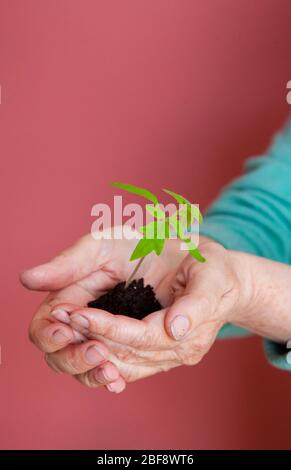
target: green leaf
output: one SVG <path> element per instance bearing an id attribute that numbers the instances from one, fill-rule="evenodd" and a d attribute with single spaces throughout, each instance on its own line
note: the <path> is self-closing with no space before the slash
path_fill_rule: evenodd
<path id="1" fill-rule="evenodd" d="M 183 196 L 179 194 L 169 190 L 165 189 L 163 189 L 164 192 L 172 196 L 178 203 L 179 204 L 186 204 L 189 210 L 188 212 L 187 212 L 191 219 L 192 218 L 198 220 L 199 224 L 202 224 L 203 220 L 203 217 L 198 207 L 190 203 L 190 201 L 188 200 Z M 192 224 L 192 219 L 189 224 L 188 225 Z"/>
<path id="2" fill-rule="evenodd" d="M 185 203 L 187 204 L 179 205 L 178 214 L 179 218 L 184 220 L 185 222 L 188 226 L 193 223 L 194 220 L 202 220 L 202 215 L 199 209 L 196 205 Z"/>
<path id="3" fill-rule="evenodd" d="M 146 206 L 145 206 L 148 213 L 152 215 L 154 218 L 161 219 L 165 219 L 166 215 L 166 214 L 161 208 L 159 204 L 154 205 L 154 206 L 150 204 L 146 204 Z"/>
<path id="4" fill-rule="evenodd" d="M 142 258 L 146 256 L 153 251 L 155 251 L 155 240 L 153 239 L 148 239 L 144 238 L 139 241 L 132 254 L 131 253 L 130 261 L 133 261 L 137 259 Z"/>
<path id="5" fill-rule="evenodd" d="M 170 225 L 168 219 L 166 219 L 165 222 L 165 238 L 168 239 L 170 238 Z"/>
<path id="6" fill-rule="evenodd" d="M 196 249 L 192 249 L 188 250 L 191 256 L 197 260 L 198 261 L 204 263 L 202 262 L 206 262 L 206 260 L 200 252 L 198 248 L 194 248 Z"/>
<path id="7" fill-rule="evenodd" d="M 187 224 L 187 211 L 184 210 L 181 214 L 181 211 L 177 211 L 169 217 L 168 218 L 169 223 L 173 229 L 174 229 L 177 236 L 182 239 L 187 238 L 183 235 L 188 232 L 189 224 Z M 184 208 L 187 206 L 183 206 Z"/>
<path id="8" fill-rule="evenodd" d="M 174 230 L 177 236 L 179 234 L 180 220 L 179 222 L 178 216 L 178 212 L 176 211 L 175 213 L 168 217 L 168 220 L 169 224 Z"/>
<path id="9" fill-rule="evenodd" d="M 164 192 L 170 195 L 180 204 L 190 204 L 190 200 L 189 202 L 185 197 L 174 192 L 166 189 L 163 189 Z"/>
<path id="10" fill-rule="evenodd" d="M 143 232 L 144 237 L 148 239 L 152 239 L 156 238 L 156 234 L 157 230 L 155 224 L 156 221 L 152 221 L 154 222 L 151 222 L 146 225 L 140 227 L 139 230 L 142 234 Z"/>
<path id="11" fill-rule="evenodd" d="M 155 239 L 154 242 L 155 242 L 155 246 L 154 250 L 158 256 L 161 254 L 164 247 L 165 241 L 165 239 Z"/>
<path id="12" fill-rule="evenodd" d="M 168 239 L 170 236 L 170 229 L 169 222 L 166 220 L 155 220 L 139 228 L 140 232 L 148 239 Z"/>
<path id="13" fill-rule="evenodd" d="M 169 225 L 167 221 L 154 221 L 140 228 L 140 231 L 146 236 L 142 239 L 141 239 L 135 248 L 130 258 L 131 261 L 144 257 L 153 251 L 159 256 L 162 252 L 165 244 L 165 239 L 170 237 Z"/>
<path id="14" fill-rule="evenodd" d="M 190 238 L 188 239 L 182 240 L 187 244 L 188 248 L 188 251 L 193 258 L 200 262 L 205 262 L 206 260 L 202 255 L 199 250 Z"/>
<path id="15" fill-rule="evenodd" d="M 129 184 L 119 183 L 112 183 L 112 186 L 126 191 L 143 197 L 149 200 L 155 204 L 157 204 L 158 200 L 156 196 L 152 193 L 146 189 L 133 185 Z"/>

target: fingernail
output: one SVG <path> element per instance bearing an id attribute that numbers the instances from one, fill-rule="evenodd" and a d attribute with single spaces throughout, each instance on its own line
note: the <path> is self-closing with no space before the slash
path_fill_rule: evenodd
<path id="1" fill-rule="evenodd" d="M 106 385 L 106 388 L 111 392 L 115 393 L 115 387 L 114 383 L 112 384 L 110 384 Z"/>
<path id="2" fill-rule="evenodd" d="M 97 346 L 90 346 L 85 353 L 86 360 L 91 364 L 97 364 L 103 361 L 104 361 L 105 357 L 102 353 L 98 348 Z"/>
<path id="3" fill-rule="evenodd" d="M 110 381 L 117 380 L 119 376 L 118 372 L 115 370 L 105 368 L 103 371 L 103 373 L 105 380 Z"/>
<path id="4" fill-rule="evenodd" d="M 71 320 L 72 324 L 82 328 L 86 330 L 88 329 L 90 324 L 88 319 L 87 318 L 83 316 L 78 314 L 75 314 L 71 316 Z"/>
<path id="5" fill-rule="evenodd" d="M 184 316 L 180 315 L 178 315 L 172 320 L 171 325 L 171 329 L 173 337 L 177 340 L 179 340 L 184 337 L 187 333 L 189 329 L 190 323 L 188 318 Z"/>
<path id="6" fill-rule="evenodd" d="M 62 309 L 55 309 L 51 314 L 53 317 L 62 322 L 68 324 L 70 323 L 70 319 L 69 315 L 66 310 Z"/>
<path id="7" fill-rule="evenodd" d="M 114 381 L 118 379 L 118 374 L 116 370 L 108 367 L 106 367 L 104 368 L 96 371 L 95 376 L 96 380 L 102 382 L 110 382 Z"/>
<path id="8" fill-rule="evenodd" d="M 52 336 L 53 341 L 57 343 L 64 343 L 68 341 L 71 337 L 72 335 L 68 332 L 67 331 L 62 329 L 59 329 L 55 331 Z"/>
<path id="9" fill-rule="evenodd" d="M 113 382 L 110 384 L 106 385 L 106 387 L 110 392 L 117 393 L 117 394 L 122 392 L 125 388 L 124 383 L 120 378 L 120 380 L 118 379 L 117 381 Z"/>

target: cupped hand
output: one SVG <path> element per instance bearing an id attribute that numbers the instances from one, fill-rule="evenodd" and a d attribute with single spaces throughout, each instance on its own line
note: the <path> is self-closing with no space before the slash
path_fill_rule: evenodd
<path id="1" fill-rule="evenodd" d="M 248 289 L 241 289 L 241 278 L 242 269 L 238 254 L 229 252 L 213 241 L 202 239 L 200 249 L 208 262 L 200 264 L 180 249 L 180 241 L 169 240 L 163 253 L 159 258 L 154 254 L 147 257 L 138 275 L 155 288 L 156 294 L 164 308 L 147 316 L 141 321 L 95 309 L 86 308 L 87 302 L 94 299 L 111 288 L 118 282 L 127 278 L 134 267 L 134 263 L 128 261 L 137 240 L 95 240 L 89 234 L 50 262 L 27 271 L 21 275 L 22 284 L 31 289 L 52 291 L 39 308 L 31 323 L 30 338 L 45 354 L 47 362 L 54 370 L 71 374 L 84 384 L 90 386 L 106 385 L 109 390 L 119 392 L 125 388 L 125 384 L 180 365 L 193 365 L 198 363 L 210 348 L 223 324 L 230 321 L 248 302 Z"/>
<path id="2" fill-rule="evenodd" d="M 114 364 L 113 358 L 109 348 L 100 340 L 90 340 L 71 327 L 68 313 L 74 309 L 86 306 L 88 302 L 96 298 L 119 282 L 128 278 L 136 263 L 129 261 L 130 255 L 137 243 L 136 239 L 112 239 L 114 238 L 95 240 L 90 233 L 84 237 L 49 262 L 23 272 L 20 276 L 22 284 L 29 289 L 34 290 L 50 291 L 49 295 L 39 307 L 31 322 L 29 334 L 31 340 L 40 350 L 44 352 L 47 363 L 57 372 L 66 372 L 72 375 L 84 384 L 93 386 L 106 385 L 109 390 L 118 392 L 124 389 L 125 381 Z M 181 259 L 185 256 L 185 252 L 179 250 L 177 241 L 171 240 L 162 256 L 151 255 L 147 257 L 139 271 L 139 276 L 144 276 L 146 281 L 154 286 L 161 302 L 169 302 L 170 293 L 168 288 L 171 277 Z M 58 304 L 65 304 L 67 309 L 59 308 Z"/>

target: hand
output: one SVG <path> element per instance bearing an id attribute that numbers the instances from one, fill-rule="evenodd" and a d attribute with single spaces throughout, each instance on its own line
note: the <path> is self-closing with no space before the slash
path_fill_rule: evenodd
<path id="1" fill-rule="evenodd" d="M 32 289 L 53 290 L 36 314 L 30 329 L 31 339 L 39 348 L 47 353 L 47 361 L 54 369 L 72 374 L 83 383 L 90 386 L 106 384 L 110 390 L 120 392 L 126 383 L 184 364 L 192 365 L 198 363 L 211 346 L 221 326 L 232 319 L 248 302 L 248 289 L 241 289 L 241 278 L 239 256 L 223 249 L 220 245 L 208 240 L 203 240 L 199 247 L 208 261 L 204 264 L 199 264 L 180 250 L 178 241 L 171 239 L 161 257 L 152 256 L 147 258 L 139 275 L 145 277 L 145 281 L 153 285 L 160 301 L 165 308 L 148 316 L 140 321 L 94 309 L 82 308 L 88 302 L 127 277 L 134 266 L 128 259 L 136 241 L 120 240 L 104 240 L 98 243 L 90 236 L 86 236 L 70 249 L 49 263 L 26 272 L 21 277 L 23 284 Z M 86 354 L 90 346 L 95 348 L 97 362 L 89 363 Z M 80 345 L 74 343 L 84 337 L 92 339 Z"/>
<path id="2" fill-rule="evenodd" d="M 112 391 L 118 392 L 124 389 L 125 383 L 114 363 L 110 361 L 110 350 L 100 341 L 96 340 L 86 341 L 85 337 L 70 327 L 70 318 L 66 310 L 60 308 L 56 308 L 58 304 L 66 303 L 69 312 L 77 308 L 84 307 L 89 301 L 94 299 L 114 286 L 118 282 L 126 279 L 136 265 L 128 260 L 137 240 L 107 240 L 95 241 L 91 235 L 86 235 L 73 246 L 65 251 L 49 262 L 26 271 L 20 275 L 21 281 L 25 287 L 34 290 L 52 291 L 38 309 L 30 325 L 30 337 L 32 341 L 39 349 L 45 353 L 45 358 L 49 365 L 56 371 L 69 373 L 83 383 L 94 386 L 105 385 Z M 185 252 L 179 250 L 177 241 L 171 239 L 164 253 L 159 258 L 154 255 L 148 256 L 138 274 L 155 287 L 160 300 L 166 303 L 170 301 L 169 286 L 170 279 L 181 259 L 185 256 Z"/>
<path id="3" fill-rule="evenodd" d="M 252 292 L 247 276 L 242 278 L 243 267 L 238 254 L 229 252 L 214 242 L 204 240 L 200 245 L 200 250 L 207 260 L 206 264 L 198 264 L 188 254 L 168 277 L 167 288 L 172 294 L 166 301 L 164 310 L 150 314 L 141 321 L 118 315 L 114 315 L 98 309 L 75 308 L 65 303 L 57 306 L 70 314 L 70 324 L 74 329 L 87 337 L 103 342 L 110 351 L 110 359 L 116 366 L 127 383 L 182 365 L 196 365 L 209 350 L 222 326 L 240 317 L 242 312 L 248 308 Z M 87 375 L 87 383 L 90 384 L 90 376 Z"/>

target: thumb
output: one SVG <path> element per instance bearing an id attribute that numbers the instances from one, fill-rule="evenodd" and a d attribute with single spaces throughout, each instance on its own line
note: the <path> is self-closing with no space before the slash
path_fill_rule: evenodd
<path id="1" fill-rule="evenodd" d="M 102 240 L 95 240 L 90 234 L 83 237 L 72 246 L 48 262 L 27 270 L 20 274 L 20 281 L 26 288 L 34 290 L 45 290 L 43 291 L 56 290 L 65 287 L 74 282 L 88 275 L 94 270 L 98 269 L 98 266 L 105 261 L 101 248 Z M 108 249 L 106 251 L 108 256 Z"/>
<path id="2" fill-rule="evenodd" d="M 170 337 L 178 341 L 187 336 L 195 328 L 202 324 L 205 320 L 209 321 L 213 316 L 223 292 L 222 293 L 221 272 L 219 277 L 215 270 L 211 269 L 207 269 L 207 265 L 197 265 L 191 259 L 191 262 L 187 261 L 181 268 L 181 273 L 184 278 L 183 282 L 186 286 L 183 293 L 175 299 L 173 303 L 168 309 L 165 316 L 165 330 Z"/>

